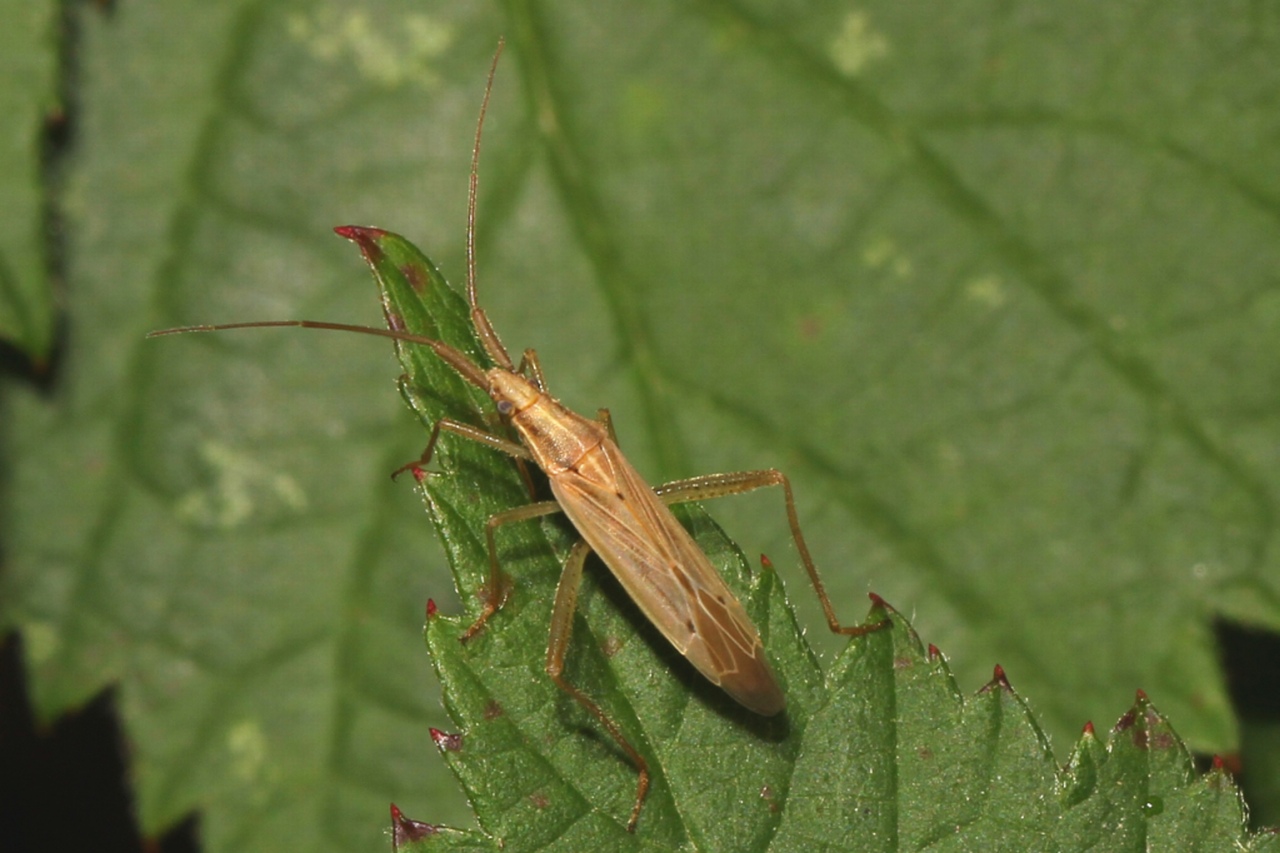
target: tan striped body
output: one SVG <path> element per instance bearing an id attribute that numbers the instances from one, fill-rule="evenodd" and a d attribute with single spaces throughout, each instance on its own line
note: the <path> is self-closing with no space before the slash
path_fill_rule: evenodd
<path id="1" fill-rule="evenodd" d="M 504 370 L 490 370 L 490 394 L 509 417 L 549 482 L 560 508 L 646 616 L 701 673 L 750 710 L 769 716 L 782 711 L 786 703 L 765 655 L 760 635 L 742 607 L 699 547 L 663 501 L 626 460 L 601 423 L 578 416 L 522 377 Z"/>

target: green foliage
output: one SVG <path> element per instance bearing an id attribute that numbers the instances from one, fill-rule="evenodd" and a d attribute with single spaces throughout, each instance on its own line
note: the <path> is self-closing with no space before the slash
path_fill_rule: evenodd
<path id="1" fill-rule="evenodd" d="M 55 23 L 59 6 L 52 0 L 36 0 L 3 6 L 5 25 L 0 31 L 0 90 L 0 114 L 6 119 L 0 156 L 0 240 L 0 339 L 39 363 L 48 358 L 53 336 L 53 280 L 47 265 L 51 259 L 44 240 L 47 227 L 45 181 L 49 177 L 42 161 L 42 143 L 66 118 L 62 105 L 57 103 Z"/>
<path id="2" fill-rule="evenodd" d="M 681 661 L 602 570 L 590 575 L 576 627 L 569 677 L 602 705 L 646 757 L 654 777 L 637 834 L 625 831 L 635 771 L 590 717 L 556 689 L 543 671 L 551 592 L 573 531 L 534 522 L 500 530 L 505 571 L 514 579 L 509 599 L 481 633 L 465 645 L 458 640 L 479 611 L 449 617 L 428 610 L 427 641 L 457 733 L 432 732 L 442 755 L 466 790 L 483 832 L 429 834 L 401 818 L 392 827 L 407 849 L 650 849 L 843 851 L 917 849 L 997 850 L 1262 849 L 1271 837 L 1247 838 L 1243 799 L 1221 768 L 1197 778 L 1183 742 L 1142 693 L 1103 744 L 1087 726 L 1066 769 L 1059 768 L 1032 714 L 998 668 L 994 679 L 973 697 L 963 698 L 940 652 L 925 648 L 904 619 L 877 600 L 867 624 L 890 620 L 886 627 L 853 640 L 824 675 L 772 571 L 749 573 L 741 553 L 700 509 L 685 510 L 684 519 L 759 624 L 787 696 L 789 709 L 777 718 L 762 719 L 737 706 Z M 475 444 L 446 434 L 442 439 L 443 472 L 423 474 L 423 493 L 451 561 L 460 596 L 481 589 L 487 577 L 486 521 L 495 513 L 527 501 L 515 463 L 486 448 L 463 462 L 455 454 Z M 376 274 L 390 326 L 478 352 L 464 306 L 425 257 L 396 234 L 365 230 L 354 236 Z M 404 394 L 428 425 L 446 417 L 488 426 L 464 388 L 446 394 L 441 362 L 425 347 L 400 343 Z"/>

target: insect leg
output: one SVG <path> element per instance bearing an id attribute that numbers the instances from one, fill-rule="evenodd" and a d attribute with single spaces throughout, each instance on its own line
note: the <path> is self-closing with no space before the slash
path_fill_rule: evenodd
<path id="1" fill-rule="evenodd" d="M 459 639 L 465 643 L 482 630 L 490 617 L 505 603 L 510 591 L 510 583 L 502 572 L 499 564 L 496 537 L 496 529 L 505 524 L 523 521 L 560 512 L 561 506 L 556 501 L 546 501 L 514 508 L 491 516 L 486 523 L 485 533 L 489 558 L 489 578 L 482 592 L 483 609 L 480 615 Z"/>
<path id="2" fill-rule="evenodd" d="M 649 786 L 649 770 L 646 760 L 625 737 L 616 723 L 591 699 L 566 679 L 563 674 L 565 654 L 572 635 L 573 620 L 584 563 L 590 549 L 585 541 L 579 541 L 574 547 L 567 560 L 557 587 L 552 614 L 545 670 L 557 686 L 569 695 L 596 718 L 632 762 L 638 771 L 638 779 L 635 803 L 627 825 L 628 831 L 634 832 Z"/>
<path id="3" fill-rule="evenodd" d="M 535 349 L 529 348 L 524 351 L 516 372 L 531 379 L 540 391 L 546 392 L 547 388 L 544 375 Z"/>
<path id="4" fill-rule="evenodd" d="M 616 723 L 591 699 L 568 681 L 563 674 L 565 656 L 572 632 L 572 622 L 585 560 L 591 550 L 585 541 L 578 541 L 570 552 L 559 581 L 552 611 L 546 662 L 546 670 L 553 682 L 596 718 L 636 767 L 639 775 L 635 804 L 628 823 L 628 831 L 634 831 L 649 785 L 649 774 L 647 762 L 625 737 Z M 506 524 L 525 521 L 563 511 L 557 502 L 547 501 L 515 508 L 493 515 L 486 524 L 486 537 L 490 560 L 490 574 L 481 614 L 460 638 L 464 643 L 483 629 L 488 620 L 505 602 L 510 588 L 499 567 L 497 554 L 496 529 Z"/>
<path id="5" fill-rule="evenodd" d="M 486 445 L 512 456 L 519 460 L 532 461 L 532 455 L 519 443 L 502 438 L 465 423 L 446 418 L 442 418 L 435 423 L 425 449 L 419 459 L 402 466 L 394 471 L 391 476 L 394 480 L 400 474 L 407 470 L 427 467 L 432 457 L 441 432 L 447 431 Z"/>
<path id="6" fill-rule="evenodd" d="M 610 439 L 617 445 L 618 441 L 614 428 L 610 410 L 606 408 L 598 408 L 596 415 L 596 421 L 604 426 Z"/>
<path id="7" fill-rule="evenodd" d="M 486 524 L 486 537 L 490 564 L 488 581 L 481 592 L 483 607 L 481 614 L 460 638 L 464 643 L 481 631 L 488 620 L 504 603 L 510 592 L 510 585 L 501 571 L 498 559 L 495 529 L 504 524 L 529 519 L 561 511 L 558 503 L 552 501 L 536 503 L 499 513 L 489 518 Z M 393 479 L 406 470 L 422 468 L 429 464 L 442 431 L 447 431 L 484 444 L 515 457 L 518 462 L 532 461 L 532 457 L 523 446 L 465 423 L 445 418 L 435 423 L 425 449 L 419 459 L 403 466 L 392 473 Z"/>
<path id="8" fill-rule="evenodd" d="M 793 539 L 832 632 L 850 636 L 857 636 L 877 630 L 889 623 L 883 622 L 868 626 L 862 625 L 856 626 L 844 625 L 838 620 L 801 530 L 791 485 L 786 475 L 775 469 L 706 475 L 667 483 L 655 488 L 657 495 L 667 504 L 679 503 L 744 493 L 768 486 L 781 486 L 784 492 L 787 516 Z"/>

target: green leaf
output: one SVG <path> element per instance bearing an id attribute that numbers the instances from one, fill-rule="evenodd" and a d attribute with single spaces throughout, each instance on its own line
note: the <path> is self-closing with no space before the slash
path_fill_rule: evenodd
<path id="1" fill-rule="evenodd" d="M 1240 746 L 1213 640 L 1215 618 L 1280 627 L 1275 538 L 1276 236 L 1276 30 L 1265 8 L 1236 13 L 1198 3 L 954 5 L 812 3 L 792 8 L 717 3 L 580 6 L 450 3 L 140 2 L 69 5 L 72 148 L 50 199 L 65 236 L 55 254 L 68 294 L 56 372 L 45 388 L 3 379 L 0 621 L 23 634 L 36 711 L 47 721 L 115 684 L 145 832 L 154 833 L 197 808 L 206 850 L 382 849 L 387 805 L 461 826 L 469 812 L 423 730 L 450 727 L 416 638 L 427 597 L 458 613 L 440 546 L 409 483 L 389 484 L 387 473 L 419 455 L 425 438 L 395 401 L 389 348 L 351 336 L 261 331 L 144 342 L 146 330 L 186 323 L 302 317 L 374 324 L 379 317 L 353 254 L 328 232 L 336 223 L 376 223 L 410 233 L 458 281 L 470 145 L 483 78 L 499 33 L 508 37 L 484 145 L 478 241 L 482 297 L 513 350 L 536 344 L 554 392 L 580 412 L 610 406 L 628 456 L 653 480 L 776 465 L 794 478 L 802 521 L 842 618 L 853 620 L 868 589 L 908 611 L 921 634 L 946 650 L 966 692 L 1003 664 L 1063 757 L 1086 719 L 1109 720 L 1143 687 L 1197 752 L 1230 754 Z M 714 515 L 750 553 L 768 551 L 791 583 L 788 534 L 778 503 L 766 495 L 719 502 Z M 1242 745 L 1244 766 L 1276 766 L 1274 742 Z M 823 624 L 804 595 L 799 623 Z M 625 811 L 627 773 L 609 788 Z M 839 648 L 813 629 L 824 661 Z M 10 93 L 45 85 L 5 78 Z"/>
<path id="2" fill-rule="evenodd" d="M 67 120 L 56 94 L 57 43 L 55 38 L 60 5 L 52 0 L 3 3 L 5 25 L 0 32 L 0 115 L 6 117 L 0 158 L 0 250 L 0 339 L 12 344 L 38 363 L 49 357 L 53 336 L 53 299 L 45 240 L 49 227 L 42 145 L 48 130 L 47 123 Z"/>
<path id="3" fill-rule="evenodd" d="M 544 669 L 552 590 L 574 532 L 562 523 L 535 521 L 499 528 L 503 568 L 513 581 L 508 599 L 480 633 L 465 645 L 459 639 L 479 613 L 479 601 L 456 617 L 428 610 L 427 641 L 457 732 L 432 734 L 476 812 L 483 832 L 425 831 L 393 812 L 393 832 L 405 849 L 598 849 L 799 850 L 994 849 L 1248 849 L 1269 839 L 1246 836 L 1243 799 L 1222 769 L 1197 778 L 1183 743 L 1142 692 L 1103 745 L 1088 726 L 1067 769 L 1060 769 L 1029 709 L 1013 692 L 1002 670 L 977 695 L 963 699 L 941 653 L 923 645 L 904 619 L 878 601 L 866 624 L 886 626 L 852 641 L 824 675 L 772 570 L 750 573 L 743 556 L 703 511 L 684 507 L 680 515 L 760 626 L 788 700 L 787 712 L 770 720 L 741 709 L 679 657 L 602 569 L 586 574 L 567 671 L 571 681 L 599 703 L 645 757 L 653 777 L 637 834 L 625 831 L 636 771 L 594 720 L 552 684 Z M 487 582 L 486 524 L 494 514 L 528 502 L 514 460 L 447 432 L 441 436 L 442 471 L 421 475 L 423 495 L 449 556 L 463 601 Z M 464 306 L 428 259 L 398 235 L 372 229 L 344 229 L 360 246 L 377 279 L 390 326 L 479 353 Z M 428 424 L 445 417 L 484 424 L 469 393 L 441 393 L 443 364 L 427 347 L 398 343 L 407 398 Z"/>

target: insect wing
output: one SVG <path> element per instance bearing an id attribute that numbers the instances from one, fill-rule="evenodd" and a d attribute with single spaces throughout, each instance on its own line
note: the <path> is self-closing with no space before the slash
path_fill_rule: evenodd
<path id="1" fill-rule="evenodd" d="M 781 711 L 786 702 L 765 656 L 762 641 L 741 604 L 718 575 L 699 546 L 608 439 L 584 457 L 574 469 L 550 478 L 551 488 L 566 515 L 653 624 L 701 673 L 749 709 L 768 717 Z"/>

